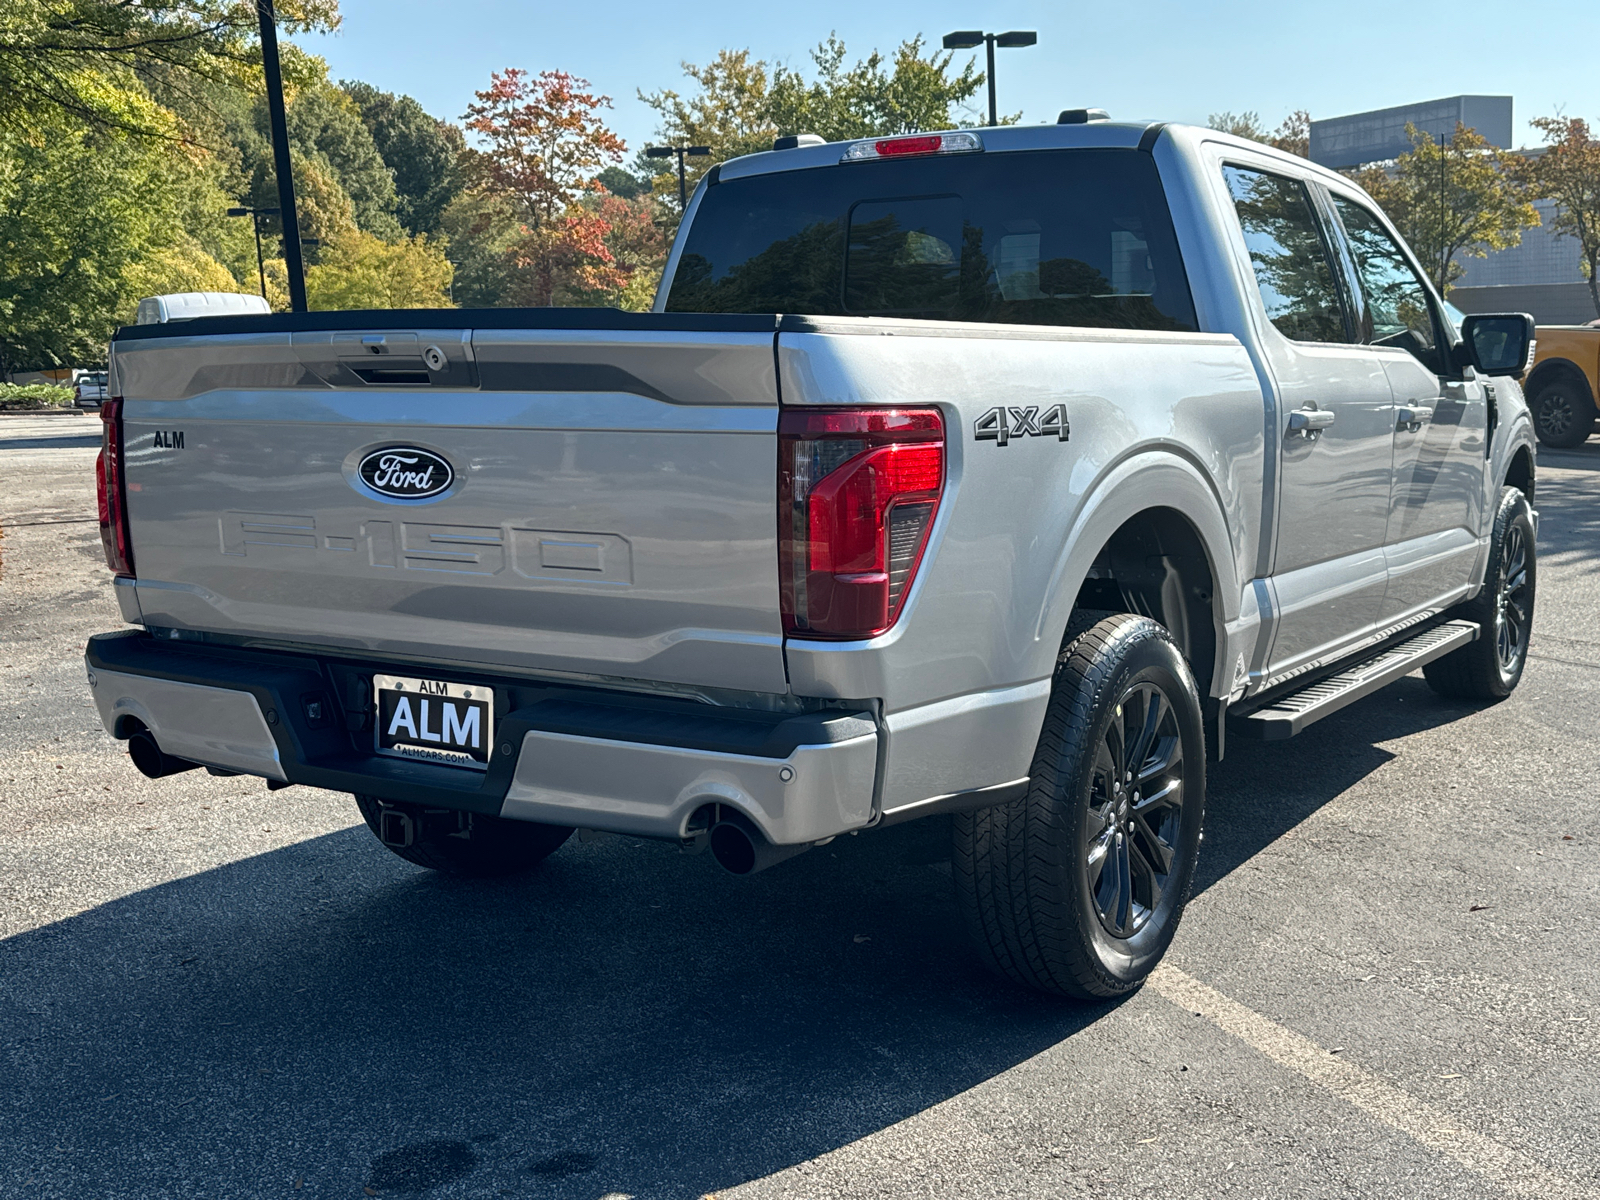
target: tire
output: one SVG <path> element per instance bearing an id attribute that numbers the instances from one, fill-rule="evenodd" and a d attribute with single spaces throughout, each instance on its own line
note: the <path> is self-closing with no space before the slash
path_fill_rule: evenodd
<path id="1" fill-rule="evenodd" d="M 1537 555 L 1531 509 L 1519 488 L 1503 487 L 1494 525 L 1484 585 L 1475 598 L 1451 615 L 1479 623 L 1481 632 L 1478 640 L 1423 667 L 1425 678 L 1436 693 L 1452 699 L 1503 700 L 1515 689 L 1525 668 L 1536 596 Z"/>
<path id="2" fill-rule="evenodd" d="M 572 828 L 512 820 L 445 809 L 426 809 L 417 805 L 394 803 L 358 794 L 354 798 L 368 826 L 386 848 L 414 865 L 454 875 L 483 878 L 510 875 L 531 869 L 560 847 L 573 832 Z M 383 822 L 385 813 L 389 814 L 392 835 L 409 836 L 409 844 L 398 844 L 399 839 L 384 841 Z"/>
<path id="3" fill-rule="evenodd" d="M 1205 748 L 1200 699 L 1190 670 L 1165 628 L 1150 619 L 1127 614 L 1094 613 L 1068 627 L 1025 797 L 1008 804 L 954 816 L 953 864 L 958 900 L 979 954 L 990 968 L 1010 980 L 1045 992 L 1081 999 L 1115 997 L 1135 990 L 1158 964 L 1176 932 L 1193 880 L 1204 810 Z M 1126 769 L 1127 751 L 1135 755 L 1153 707 L 1156 720 L 1136 779 Z M 1161 800 L 1141 795 L 1154 785 Z"/>
<path id="4" fill-rule="evenodd" d="M 1537 438 L 1543 445 L 1558 449 L 1571 449 L 1582 445 L 1592 433 L 1596 415 L 1595 407 L 1587 387 L 1568 377 L 1560 376 L 1541 387 L 1532 400 L 1530 406 Z"/>

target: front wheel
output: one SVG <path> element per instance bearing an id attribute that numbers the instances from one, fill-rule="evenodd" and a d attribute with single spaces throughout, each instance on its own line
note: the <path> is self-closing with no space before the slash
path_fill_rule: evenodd
<path id="1" fill-rule="evenodd" d="M 571 828 L 512 820 L 479 814 L 390 802 L 366 795 L 355 795 L 358 807 L 369 828 L 385 847 L 403 859 L 420 866 L 450 874 L 473 877 L 504 876 L 528 870 L 559 848 L 573 832 Z"/>
<path id="2" fill-rule="evenodd" d="M 954 864 L 959 900 L 980 955 L 993 970 L 1023 985 L 1074 998 L 1113 997 L 1136 989 L 1157 965 L 1174 936 L 1192 884 L 1200 838 L 1205 794 L 1205 751 L 1200 701 L 1190 670 L 1165 628 L 1146 618 L 1121 614 L 1106 616 L 1069 640 L 1058 661 L 1028 793 L 1016 802 L 954 817 Z"/>
<path id="3" fill-rule="evenodd" d="M 1537 557 L 1531 508 L 1519 488 L 1503 487 L 1493 529 L 1484 585 L 1477 596 L 1453 614 L 1480 624 L 1479 639 L 1423 667 L 1425 679 L 1437 694 L 1455 699 L 1496 700 L 1509 696 L 1519 682 L 1526 665 L 1537 586 Z"/>

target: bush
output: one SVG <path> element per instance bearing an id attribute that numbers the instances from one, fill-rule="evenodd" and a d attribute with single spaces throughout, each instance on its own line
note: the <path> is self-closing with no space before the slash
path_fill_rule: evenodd
<path id="1" fill-rule="evenodd" d="M 74 398 L 74 390 L 69 387 L 42 384 L 32 385 L 17 385 L 0 383 L 0 411 L 20 411 L 49 408 L 70 405 Z"/>

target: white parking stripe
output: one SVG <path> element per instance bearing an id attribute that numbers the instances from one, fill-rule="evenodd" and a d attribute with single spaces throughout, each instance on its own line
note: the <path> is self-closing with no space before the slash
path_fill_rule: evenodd
<path id="1" fill-rule="evenodd" d="M 1506 1194 L 1541 1198 L 1596 1198 L 1597 1193 L 1547 1169 L 1513 1149 L 1479 1133 L 1459 1128 L 1451 1116 L 1226 996 L 1165 962 L 1151 975 L 1148 985 L 1176 1005 L 1201 1015 L 1258 1052 L 1324 1088 L 1373 1117 L 1499 1186 Z"/>

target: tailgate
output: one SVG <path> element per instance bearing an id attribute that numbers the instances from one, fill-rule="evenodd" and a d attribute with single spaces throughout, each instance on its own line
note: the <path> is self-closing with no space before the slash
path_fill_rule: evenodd
<path id="1" fill-rule="evenodd" d="M 157 337 L 120 336 L 113 353 L 124 413 L 129 508 L 139 601 L 146 623 L 401 656 L 776 692 L 785 691 L 775 529 L 777 399 L 770 318 L 712 318 L 702 330 L 683 319 L 643 315 L 632 330 L 343 328 Z M 367 314 L 309 314 L 303 321 Z"/>

